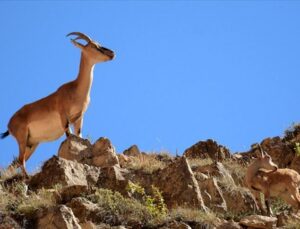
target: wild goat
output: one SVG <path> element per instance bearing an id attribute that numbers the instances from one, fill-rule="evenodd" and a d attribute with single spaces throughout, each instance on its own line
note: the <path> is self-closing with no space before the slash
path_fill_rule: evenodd
<path id="1" fill-rule="evenodd" d="M 297 211 L 299 210 L 300 206 L 300 197 L 298 188 L 300 183 L 300 176 L 295 170 L 284 168 L 286 169 L 278 169 L 277 165 L 273 162 L 270 156 L 265 152 L 264 152 L 259 145 L 260 151 L 258 157 L 248 168 L 246 173 L 245 182 L 247 186 L 251 192 L 254 196 L 256 201 L 256 207 L 265 214 L 265 210 L 262 205 L 262 202 L 260 198 L 261 191 L 264 195 L 265 200 L 265 204 L 267 208 L 267 214 L 270 215 L 272 214 L 269 201 L 271 197 L 280 197 L 289 204 Z"/>
<path id="2" fill-rule="evenodd" d="M 8 124 L 8 130 L 4 133 L 0 135 L 2 139 L 10 134 L 15 137 L 19 146 L 19 156 L 17 166 L 21 168 L 24 176 L 28 177 L 25 167 L 25 163 L 35 150 L 39 143 L 47 141 L 53 141 L 60 137 L 66 132 L 67 137 L 70 133 L 70 123 L 74 128 L 75 135 L 80 136 L 83 122 L 83 116 L 87 108 L 90 101 L 90 93 L 93 77 L 93 70 L 96 63 L 108 61 L 114 58 L 114 52 L 102 46 L 83 33 L 77 32 L 72 32 L 66 36 L 77 36 L 70 41 L 77 47 L 81 49 L 81 58 L 78 76 L 75 80 L 62 85 L 57 91 L 44 98 L 32 103 L 25 105 L 12 116 Z M 86 41 L 86 46 L 76 41 L 80 39 Z"/>

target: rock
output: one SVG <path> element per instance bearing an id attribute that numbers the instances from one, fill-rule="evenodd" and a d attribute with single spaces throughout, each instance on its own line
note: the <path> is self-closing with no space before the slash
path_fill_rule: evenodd
<path id="1" fill-rule="evenodd" d="M 267 229 L 271 229 L 276 227 L 277 218 L 273 217 L 264 216 L 258 215 L 252 215 L 244 217 L 240 220 L 240 224 L 244 226 L 255 228 Z"/>
<path id="2" fill-rule="evenodd" d="M 204 202 L 206 206 L 214 211 L 219 212 L 226 212 L 227 210 L 227 205 L 222 192 L 217 182 L 216 178 L 212 177 L 210 177 L 205 180 L 199 181 L 201 180 L 198 180 L 198 184 L 200 188 Z"/>
<path id="3" fill-rule="evenodd" d="M 73 210 L 74 215 L 78 218 L 80 223 L 83 223 L 89 221 L 93 222 L 97 222 L 98 221 L 96 217 L 97 217 L 97 212 L 99 212 L 101 210 L 97 205 L 82 197 L 76 197 L 78 198 L 74 198 L 66 205 L 69 207 Z"/>
<path id="4" fill-rule="evenodd" d="M 169 208 L 172 208 L 178 206 L 188 206 L 193 208 L 197 208 L 207 211 L 203 201 L 197 181 L 192 171 L 188 162 L 185 157 L 183 157 L 177 159 L 177 160 L 158 172 L 155 177 L 154 185 L 159 188 L 163 195 L 165 201 Z"/>
<path id="5" fill-rule="evenodd" d="M 14 219 L 7 215 L 3 214 L 0 211 L 0 229 L 21 229 L 21 227 Z"/>
<path id="6" fill-rule="evenodd" d="M 77 162 L 68 160 L 54 156 L 47 161 L 46 161 L 42 167 L 41 171 L 33 176 L 29 181 L 29 185 L 31 189 L 36 189 L 44 187 L 47 188 L 52 188 L 55 184 L 60 184 L 64 186 L 77 185 L 89 185 L 97 183 L 100 172 L 100 168 L 92 166 L 85 165 Z"/>
<path id="7" fill-rule="evenodd" d="M 127 192 L 126 189 L 128 182 L 128 181 L 125 177 L 127 172 L 129 172 L 125 169 L 123 169 L 118 166 L 113 166 L 111 167 L 103 168 L 101 171 L 101 173 L 97 182 L 97 186 L 100 188 L 104 188 L 109 189 L 120 192 L 122 194 L 126 196 L 127 196 Z"/>
<path id="8" fill-rule="evenodd" d="M 82 223 L 80 223 L 80 225 L 82 229 L 96 229 L 100 228 L 96 226 L 93 222 L 89 221 Z"/>
<path id="9" fill-rule="evenodd" d="M 242 229 L 242 227 L 237 223 L 233 221 L 228 221 L 221 223 L 215 228 L 218 229 Z"/>
<path id="10" fill-rule="evenodd" d="M 78 197 L 85 195 L 88 195 L 90 191 L 87 185 L 70 185 L 72 186 L 67 186 L 62 189 L 59 194 L 60 200 L 60 202 L 64 204 L 72 200 L 73 198 Z"/>
<path id="11" fill-rule="evenodd" d="M 162 227 L 159 228 L 161 229 L 192 229 L 189 225 L 183 222 L 181 222 L 173 221 L 168 223 Z"/>
<path id="12" fill-rule="evenodd" d="M 37 221 L 37 228 L 50 229 L 54 228 L 67 229 L 81 229 L 80 224 L 79 226 L 78 221 L 75 217 L 71 209 L 64 205 L 60 205 L 55 207 L 47 209 L 46 209 L 38 214 Z"/>
<path id="13" fill-rule="evenodd" d="M 128 165 L 127 164 L 131 162 L 131 158 L 123 154 L 116 155 L 118 156 L 119 163 L 122 168 L 124 168 Z"/>
<path id="14" fill-rule="evenodd" d="M 300 174 L 300 156 L 296 155 L 292 161 L 291 164 L 290 168 L 295 170 L 296 171 Z"/>
<path id="15" fill-rule="evenodd" d="M 90 164 L 90 162 L 92 155 L 92 151 L 91 153 L 92 146 L 90 142 L 86 139 L 83 139 L 75 135 L 70 135 L 66 140 L 62 142 L 58 151 L 58 156 L 65 159 L 69 160 L 76 161 L 87 164 Z"/>
<path id="16" fill-rule="evenodd" d="M 128 156 L 135 157 L 139 156 L 141 153 L 137 145 L 134 145 L 124 151 L 123 154 L 124 155 Z"/>
<path id="17" fill-rule="evenodd" d="M 101 138 L 96 141 L 93 146 L 92 151 L 92 165 L 102 167 L 108 167 L 116 165 L 119 165 L 119 161 L 114 148 L 109 139 L 101 137 Z"/>
<path id="18" fill-rule="evenodd" d="M 210 139 L 206 140 L 208 141 L 200 141 L 194 145 L 189 148 L 185 150 L 184 155 L 188 158 L 202 158 L 202 159 L 206 158 L 210 158 L 215 161 L 221 161 L 227 158 L 230 158 L 230 151 L 225 147 L 221 145 L 219 145 L 214 141 Z"/>

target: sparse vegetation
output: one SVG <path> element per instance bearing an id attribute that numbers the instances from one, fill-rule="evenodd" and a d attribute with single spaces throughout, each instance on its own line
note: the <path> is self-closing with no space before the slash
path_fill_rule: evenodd
<path id="1" fill-rule="evenodd" d="M 236 162 L 229 159 L 222 162 L 222 163 L 227 170 L 229 171 L 233 178 L 236 182 L 238 184 L 243 186 L 245 174 L 246 174 L 247 167 L 241 164 Z"/>
<path id="2" fill-rule="evenodd" d="M 147 173 L 151 174 L 160 169 L 161 169 L 165 168 L 166 164 L 163 160 L 159 160 L 158 154 L 150 153 L 152 154 L 140 154 L 139 156 L 131 157 L 127 165 L 125 166 L 129 169 L 136 170 L 141 170 Z M 166 153 L 161 156 L 166 157 Z"/>
<path id="3" fill-rule="evenodd" d="M 162 216 L 166 216 L 166 215 L 168 211 L 161 193 L 158 188 L 152 185 L 151 188 L 151 194 L 147 195 L 144 188 L 137 184 L 135 184 L 131 182 L 129 182 L 127 188 L 127 190 L 133 197 L 136 193 L 139 197 L 138 198 L 141 202 L 149 211 L 154 217 Z"/>
<path id="4" fill-rule="evenodd" d="M 171 218 L 178 219 L 185 221 L 194 222 L 205 223 L 209 224 L 214 225 L 219 221 L 220 221 L 218 217 L 212 212 L 205 212 L 198 209 L 187 208 L 183 208 L 179 207 L 179 208 L 172 209 L 172 210 L 170 213 Z"/>
<path id="5" fill-rule="evenodd" d="M 212 159 L 210 158 L 201 159 L 199 158 L 192 158 L 188 159 L 188 161 L 192 169 L 195 168 L 204 166 L 213 164 L 214 163 Z"/>
<path id="6" fill-rule="evenodd" d="M 300 156 L 300 143 L 298 142 L 296 142 L 295 145 L 294 149 L 297 156 Z"/>
<path id="7" fill-rule="evenodd" d="M 142 224 L 157 223 L 163 220 L 165 216 L 158 215 L 153 213 L 149 208 L 138 201 L 134 199 L 124 198 L 120 193 L 105 189 L 98 189 L 95 194 L 88 196 L 88 199 L 95 203 L 105 211 L 105 215 L 110 217 L 107 219 L 103 219 L 104 222 L 106 220 L 110 223 L 117 224 L 121 223 L 125 224 L 137 222 L 141 222 Z"/>

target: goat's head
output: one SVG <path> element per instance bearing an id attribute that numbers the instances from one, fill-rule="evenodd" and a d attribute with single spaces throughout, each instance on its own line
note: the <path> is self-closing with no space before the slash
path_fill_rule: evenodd
<path id="1" fill-rule="evenodd" d="M 277 171 L 278 167 L 272 160 L 271 156 L 264 151 L 260 145 L 258 145 L 260 153 L 258 153 L 257 158 L 255 162 L 259 168 L 265 169 L 268 170 L 272 170 L 269 172 L 273 172 Z"/>
<path id="2" fill-rule="evenodd" d="M 92 40 L 91 38 L 84 34 L 79 32 L 73 32 L 66 35 L 69 36 L 73 35 L 77 36 L 76 38 L 72 39 L 71 40 L 71 41 L 74 45 L 82 50 L 82 53 L 94 63 L 96 63 L 108 61 L 113 59 L 115 55 L 113 51 L 102 46 L 97 42 Z M 87 42 L 86 46 L 76 41 L 80 39 L 85 41 Z"/>

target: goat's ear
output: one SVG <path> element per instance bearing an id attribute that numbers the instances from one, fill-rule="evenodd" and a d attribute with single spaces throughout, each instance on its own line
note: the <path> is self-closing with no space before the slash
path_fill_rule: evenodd
<path id="1" fill-rule="evenodd" d="M 85 46 L 82 44 L 78 42 L 73 39 L 71 39 L 71 41 L 74 45 L 82 50 Z"/>

